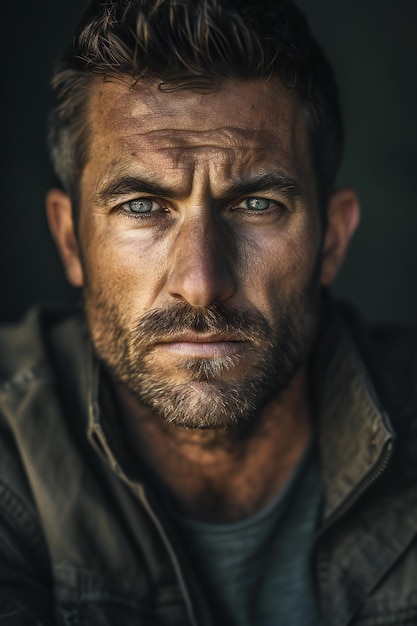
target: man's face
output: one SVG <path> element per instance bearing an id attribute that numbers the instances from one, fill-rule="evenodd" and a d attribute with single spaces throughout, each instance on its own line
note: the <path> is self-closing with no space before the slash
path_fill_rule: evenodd
<path id="1" fill-rule="evenodd" d="M 162 92 L 155 85 L 139 83 L 134 89 L 120 80 L 95 84 L 90 107 L 91 138 L 89 159 L 82 177 L 79 234 L 86 313 L 95 350 L 112 374 L 144 405 L 171 422 L 190 427 L 223 427 L 255 417 L 276 394 L 283 390 L 308 355 L 315 333 L 318 314 L 318 291 L 321 245 L 320 215 L 308 144 L 305 117 L 295 97 L 277 81 L 229 82 L 212 93 L 200 94 L 190 90 Z"/>

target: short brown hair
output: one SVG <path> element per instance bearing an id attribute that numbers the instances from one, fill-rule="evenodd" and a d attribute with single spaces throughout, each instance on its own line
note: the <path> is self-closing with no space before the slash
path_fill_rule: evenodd
<path id="1" fill-rule="evenodd" d="M 333 187 L 342 156 L 343 132 L 338 93 L 332 70 L 321 49 L 311 34 L 305 18 L 291 0 L 92 0 L 82 18 L 70 49 L 58 64 L 52 83 L 55 102 L 50 117 L 49 141 L 55 170 L 74 203 L 78 204 L 79 180 L 88 158 L 88 127 L 86 113 L 93 76 L 123 75 L 131 78 L 133 84 L 143 77 L 160 80 L 160 89 L 213 89 L 225 79 L 268 79 L 276 76 L 287 86 L 295 91 L 308 116 L 310 137 L 319 190 L 323 204 Z"/>

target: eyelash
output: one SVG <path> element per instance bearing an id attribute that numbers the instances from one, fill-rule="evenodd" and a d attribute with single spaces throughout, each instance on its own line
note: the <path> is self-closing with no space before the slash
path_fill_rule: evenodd
<path id="1" fill-rule="evenodd" d="M 253 199 L 262 200 L 266 200 L 270 202 L 270 206 L 266 210 L 246 209 L 242 209 L 246 215 L 257 218 L 261 219 L 264 217 L 271 217 L 284 214 L 288 210 L 286 206 L 282 203 L 276 200 L 255 196 L 249 196 L 240 202 L 239 204 L 243 204 L 243 202 Z M 236 206 L 233 210 L 238 210 L 242 207 Z"/>
<path id="2" fill-rule="evenodd" d="M 168 205 L 159 199 L 144 196 L 127 201 L 116 207 L 115 211 L 123 217 L 133 220 L 156 219 L 160 217 L 161 213 L 168 213 Z M 123 207 L 133 202 L 138 201 L 144 201 L 146 200 L 151 201 L 160 204 L 161 210 L 140 213 L 124 209 Z"/>

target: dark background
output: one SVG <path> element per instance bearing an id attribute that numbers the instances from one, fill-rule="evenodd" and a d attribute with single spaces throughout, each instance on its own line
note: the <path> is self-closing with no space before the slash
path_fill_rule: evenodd
<path id="1" fill-rule="evenodd" d="M 336 284 L 336 291 L 354 302 L 368 317 L 378 320 L 392 319 L 407 322 L 417 321 L 417 167 L 417 2 L 413 0 L 353 0 L 341 2 L 337 0 L 300 0 L 299 4 L 310 19 L 311 26 L 335 67 L 341 90 L 347 137 L 346 153 L 339 184 L 352 184 L 360 195 L 363 214 L 360 229 L 353 242 L 346 265 Z M 55 57 L 66 47 L 84 2 L 80 0 L 10 1 L 2 5 L 0 38 L 2 63 L 1 134 L 0 282 L 0 320 L 13 320 L 22 314 L 31 303 L 41 300 L 64 300 L 75 296 L 67 285 L 44 219 L 44 198 L 46 190 L 54 183 L 44 139 L 48 104 L 48 83 Z"/>

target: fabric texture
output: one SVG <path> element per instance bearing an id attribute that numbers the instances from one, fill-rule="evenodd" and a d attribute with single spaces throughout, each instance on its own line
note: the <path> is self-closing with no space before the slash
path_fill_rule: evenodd
<path id="1" fill-rule="evenodd" d="M 200 582 L 198 568 L 194 566 L 140 465 L 130 467 L 118 453 L 100 411 L 99 373 L 80 317 L 63 311 L 35 312 L 20 324 L 0 331 L 0 625 L 82 626 L 217 626 L 221 623 Z M 350 310 L 341 310 L 329 302 L 312 364 L 320 475 L 324 496 L 323 510 L 310 556 L 310 570 L 322 626 L 409 626 L 417 624 L 417 339 L 415 333 L 390 329 L 369 330 Z"/>

